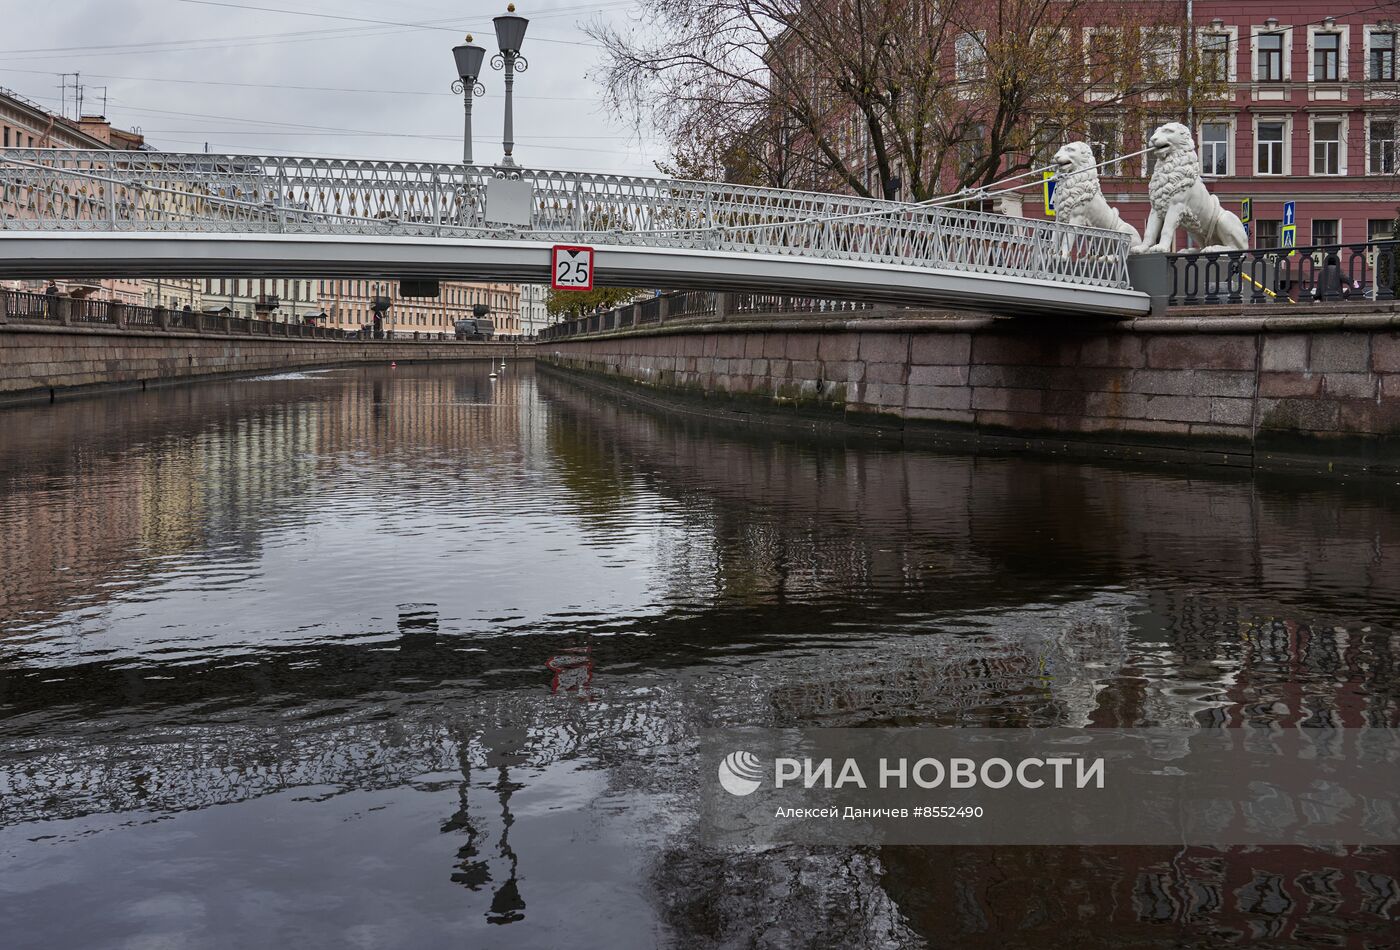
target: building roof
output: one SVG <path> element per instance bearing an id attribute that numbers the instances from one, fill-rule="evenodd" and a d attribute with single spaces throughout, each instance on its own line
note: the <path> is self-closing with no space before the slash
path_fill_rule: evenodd
<path id="1" fill-rule="evenodd" d="M 52 147 L 54 143 L 46 141 L 57 133 L 64 139 L 63 147 L 133 150 L 145 148 L 144 136 L 139 132 L 116 129 L 102 116 L 84 116 L 78 123 L 55 113 L 12 90 L 0 86 L 0 105 L 24 116 L 36 133 L 45 135 L 39 147 Z"/>

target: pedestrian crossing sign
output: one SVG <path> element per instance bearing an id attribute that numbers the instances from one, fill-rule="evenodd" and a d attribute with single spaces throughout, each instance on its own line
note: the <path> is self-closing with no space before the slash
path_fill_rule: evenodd
<path id="1" fill-rule="evenodd" d="M 1056 213 L 1054 207 L 1053 199 L 1056 185 L 1055 178 L 1055 172 L 1050 170 L 1045 170 L 1043 173 L 1043 202 L 1044 212 L 1047 217 L 1054 217 Z"/>
<path id="2" fill-rule="evenodd" d="M 1296 246 L 1296 224 L 1287 224 L 1282 227 L 1282 246 L 1286 248 L 1292 248 Z M 1290 251 L 1290 255 L 1294 252 Z"/>

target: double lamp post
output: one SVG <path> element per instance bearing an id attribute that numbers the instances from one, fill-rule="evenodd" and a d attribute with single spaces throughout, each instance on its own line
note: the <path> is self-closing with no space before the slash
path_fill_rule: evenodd
<path id="1" fill-rule="evenodd" d="M 521 55 L 520 50 L 529 20 L 516 14 L 513 2 L 507 6 L 508 13 L 493 18 L 499 52 L 492 57 L 491 67 L 505 72 L 504 156 L 501 165 L 505 167 L 514 167 L 513 150 L 513 87 L 516 72 L 526 72 L 529 62 Z M 464 44 L 454 47 L 453 52 L 459 79 L 453 82 L 452 90 L 464 96 L 464 112 L 463 161 L 467 166 L 473 164 L 472 147 L 472 97 L 485 95 L 485 88 L 478 80 L 486 52 L 484 47 L 472 44 L 472 36 L 468 35 Z"/>

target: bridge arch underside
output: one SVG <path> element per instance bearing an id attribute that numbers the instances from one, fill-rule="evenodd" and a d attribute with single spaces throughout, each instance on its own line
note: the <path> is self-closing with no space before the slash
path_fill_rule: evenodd
<path id="1" fill-rule="evenodd" d="M 268 277 L 402 279 L 409 278 L 545 283 L 550 280 L 550 245 L 541 242 L 489 239 L 474 240 L 389 236 L 359 236 L 113 232 L 101 233 L 8 233 L 0 237 L 0 278 L 195 278 Z M 595 244 L 595 286 L 731 291 L 856 299 L 892 304 L 979 310 L 1011 315 L 1140 316 L 1149 311 L 1149 297 L 1136 291 L 1003 275 L 893 264 L 808 258 L 787 255 Z"/>

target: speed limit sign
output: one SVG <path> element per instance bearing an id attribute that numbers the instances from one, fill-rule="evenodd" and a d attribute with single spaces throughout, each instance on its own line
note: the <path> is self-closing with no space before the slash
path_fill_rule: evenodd
<path id="1" fill-rule="evenodd" d="M 562 290 L 587 291 L 593 289 L 593 272 L 594 252 L 592 248 L 585 246 L 556 245 L 552 247 L 551 268 L 551 285 L 553 289 Z"/>

